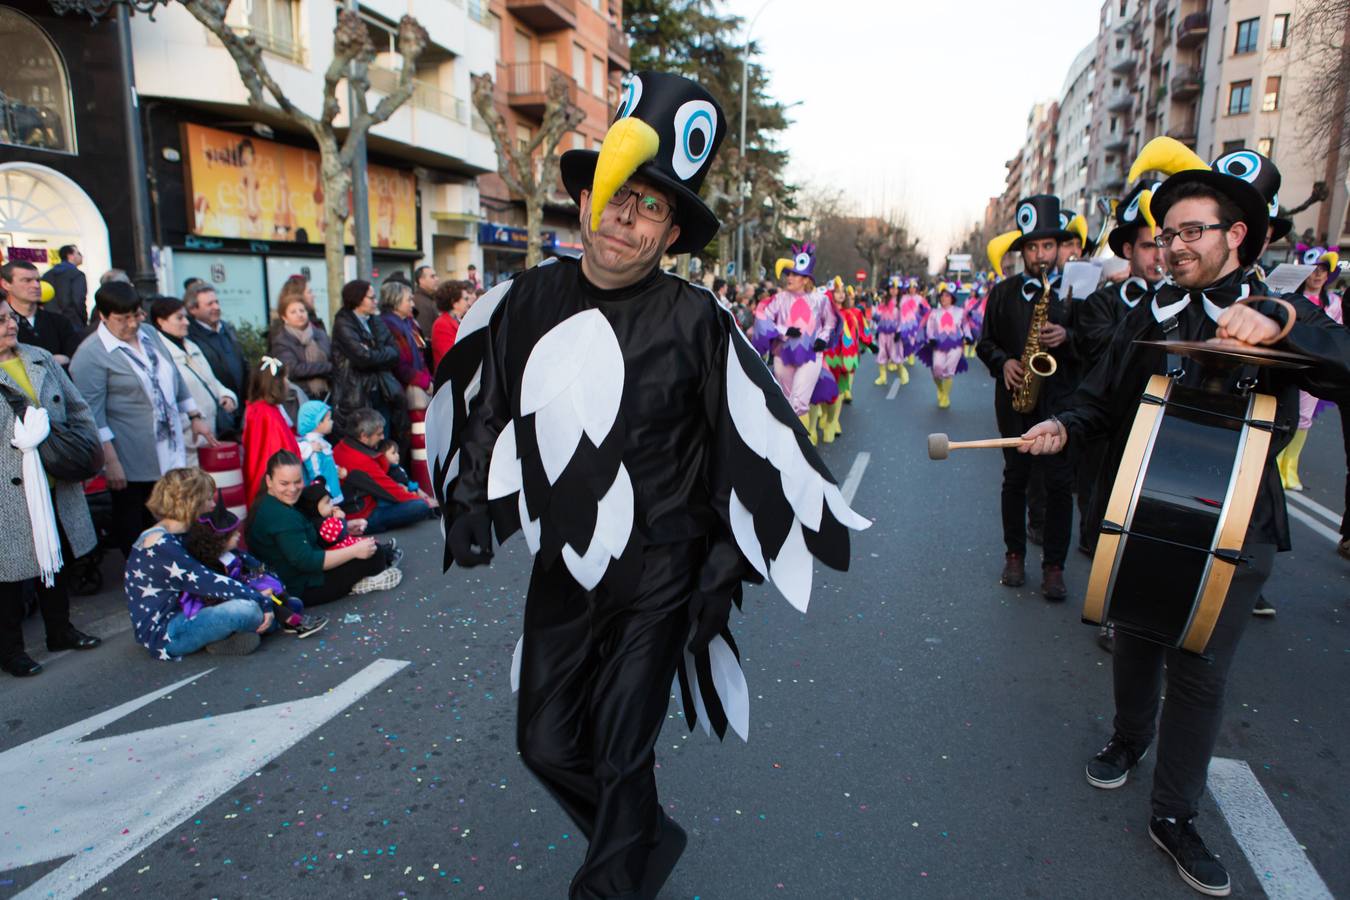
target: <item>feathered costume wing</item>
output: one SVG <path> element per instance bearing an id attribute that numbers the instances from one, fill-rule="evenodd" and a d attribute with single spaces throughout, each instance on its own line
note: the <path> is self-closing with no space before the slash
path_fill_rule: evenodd
<path id="1" fill-rule="evenodd" d="M 625 357 L 606 318 L 598 309 L 582 309 L 548 330 L 529 350 L 510 418 L 496 434 L 487 466 L 487 500 L 498 542 L 521 528 L 531 552 L 548 562 L 560 556 L 573 578 L 586 589 L 624 590 L 635 585 L 641 566 L 641 542 L 634 532 L 634 492 L 622 459 L 625 431 L 622 407 Z M 807 611 L 815 561 L 846 571 L 849 557 L 849 529 L 861 530 L 871 523 L 851 510 L 760 356 L 709 292 L 700 292 L 717 311 L 722 346 L 712 355 L 721 371 L 709 374 L 708 388 L 721 394 L 710 405 L 711 440 L 715 443 L 706 475 L 711 503 L 741 558 L 730 563 L 744 581 L 771 581 L 795 609 Z M 463 466 L 482 463 L 463 460 L 462 445 L 485 381 L 498 378 L 490 357 L 494 332 L 509 320 L 510 281 L 482 296 L 462 321 L 456 342 L 439 366 L 425 426 L 434 487 L 448 518 L 456 513 L 451 499 Z M 730 632 L 725 630 L 698 659 L 687 653 L 677 674 L 687 718 L 722 736 L 728 723 L 744 740 L 748 735 L 748 693 Z M 513 664 L 512 690 L 517 686 L 521 648 L 518 643 Z M 445 566 L 453 562 L 447 546 Z"/>

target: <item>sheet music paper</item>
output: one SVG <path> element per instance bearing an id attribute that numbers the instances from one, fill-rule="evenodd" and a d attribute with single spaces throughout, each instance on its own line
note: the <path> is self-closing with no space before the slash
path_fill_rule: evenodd
<path id="1" fill-rule="evenodd" d="M 1279 295 L 1296 292 L 1307 278 L 1314 271 L 1315 266 L 1285 263 L 1277 266 L 1266 275 L 1265 282 L 1271 294 Z"/>
<path id="2" fill-rule="evenodd" d="M 1058 293 L 1059 299 L 1064 299 L 1071 288 L 1074 299 L 1082 300 L 1098 288 L 1102 275 L 1102 264 L 1095 260 L 1079 260 L 1067 263 L 1060 281 Z"/>

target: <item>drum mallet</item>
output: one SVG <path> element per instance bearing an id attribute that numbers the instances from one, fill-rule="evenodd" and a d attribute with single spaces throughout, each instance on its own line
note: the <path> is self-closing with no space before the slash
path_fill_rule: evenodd
<path id="1" fill-rule="evenodd" d="M 1003 449 L 1016 448 L 1027 442 L 1021 437 L 986 439 L 967 441 L 951 441 L 946 433 L 936 433 L 928 435 L 927 441 L 929 458 L 935 460 L 946 460 L 951 450 L 991 448 Z"/>

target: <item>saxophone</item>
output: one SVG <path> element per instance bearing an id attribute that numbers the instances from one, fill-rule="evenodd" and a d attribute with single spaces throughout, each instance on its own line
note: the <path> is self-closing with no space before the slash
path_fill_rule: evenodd
<path id="1" fill-rule="evenodd" d="M 1037 404 L 1042 380 L 1054 374 L 1057 369 L 1057 360 L 1041 347 L 1040 331 L 1048 323 L 1048 311 L 1051 294 L 1051 286 L 1046 276 L 1042 273 L 1042 293 L 1035 305 L 1021 359 L 1024 372 L 1022 384 L 1012 395 L 1011 405 L 1016 412 L 1024 414 L 1032 412 Z"/>

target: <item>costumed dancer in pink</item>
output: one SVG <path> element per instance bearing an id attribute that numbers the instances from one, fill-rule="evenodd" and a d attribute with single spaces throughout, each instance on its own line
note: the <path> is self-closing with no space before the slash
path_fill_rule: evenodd
<path id="1" fill-rule="evenodd" d="M 987 287 L 981 277 L 973 287 L 973 292 L 963 305 L 965 312 L 971 339 L 966 349 L 966 358 L 975 358 L 974 348 L 979 339 L 982 329 L 985 310 L 987 303 Z"/>
<path id="2" fill-rule="evenodd" d="M 938 307 L 928 315 L 925 325 L 926 341 L 918 352 L 918 358 L 931 370 L 937 393 L 937 406 L 943 410 L 950 406 L 950 397 L 954 376 L 969 369 L 962 348 L 972 340 L 965 310 L 956 304 L 952 289 L 947 283 L 940 283 L 938 287 Z"/>
<path id="3" fill-rule="evenodd" d="M 1336 248 L 1311 247 L 1298 245 L 1302 264 L 1315 266 L 1301 286 L 1299 293 L 1338 323 L 1344 324 L 1341 295 L 1329 290 L 1339 274 L 1339 256 Z M 1302 492 L 1303 488 L 1298 472 L 1299 459 L 1315 416 L 1331 403 L 1323 401 L 1304 391 L 1300 391 L 1298 428 L 1289 444 L 1277 456 L 1277 466 L 1284 488 L 1289 491 Z"/>
<path id="4" fill-rule="evenodd" d="M 877 335 L 877 358 L 879 373 L 874 383 L 878 385 L 886 385 L 888 378 L 888 372 L 898 372 L 899 381 L 902 385 L 907 383 L 909 378 L 907 369 L 903 366 L 903 356 L 901 344 L 898 334 L 900 326 L 899 299 L 899 285 L 892 284 L 888 290 L 887 296 L 878 303 L 872 312 L 871 319 L 875 324 Z"/>
<path id="5" fill-rule="evenodd" d="M 815 244 L 808 243 L 792 248 L 793 258 L 777 260 L 776 275 L 782 279 L 786 272 L 785 289 L 778 292 L 764 309 L 765 326 L 772 326 L 769 348 L 774 374 L 795 413 L 807 428 L 814 444 L 816 436 L 810 414 L 813 396 L 822 370 L 821 353 L 831 342 L 837 327 L 837 318 L 825 293 L 817 288 L 814 280 Z"/>
<path id="6" fill-rule="evenodd" d="M 900 322 L 899 332 L 902 345 L 902 353 L 909 365 L 915 365 L 915 355 L 926 340 L 924 328 L 931 307 L 919 290 L 919 282 L 916 277 L 908 280 L 906 292 L 899 302 Z"/>

